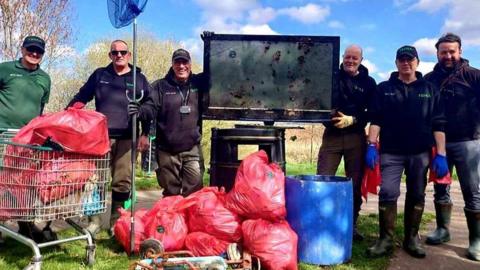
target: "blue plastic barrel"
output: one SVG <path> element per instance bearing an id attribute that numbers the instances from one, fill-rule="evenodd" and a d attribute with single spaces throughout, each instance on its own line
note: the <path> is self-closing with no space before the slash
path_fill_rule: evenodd
<path id="1" fill-rule="evenodd" d="M 287 219 L 292 228 L 298 234 L 298 255 L 299 261 L 312 264 L 325 265 L 341 264 L 350 260 L 352 251 L 353 199 L 353 195 L 352 182 L 350 178 L 334 176 L 312 175 L 286 176 L 286 197 Z"/>

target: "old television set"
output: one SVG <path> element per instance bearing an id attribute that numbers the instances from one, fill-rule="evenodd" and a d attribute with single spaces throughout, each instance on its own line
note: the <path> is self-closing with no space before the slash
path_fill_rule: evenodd
<path id="1" fill-rule="evenodd" d="M 296 36 L 274 35 L 247 35 L 217 34 L 206 31 L 202 36 L 204 43 L 204 71 L 208 76 L 209 85 L 208 104 L 203 112 L 204 119 L 268 121 L 283 122 L 319 122 L 328 121 L 330 116 L 332 93 L 336 93 L 338 86 L 339 44 L 340 38 L 335 36 Z"/>

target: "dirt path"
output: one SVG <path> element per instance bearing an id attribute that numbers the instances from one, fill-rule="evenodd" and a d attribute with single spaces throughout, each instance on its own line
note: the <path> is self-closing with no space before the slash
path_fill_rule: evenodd
<path id="1" fill-rule="evenodd" d="M 388 270 L 419 269 L 426 270 L 456 270 L 468 270 L 472 269 L 480 270 L 480 262 L 474 262 L 466 258 L 465 253 L 468 246 L 468 231 L 463 209 L 464 204 L 460 188 L 458 182 L 454 182 L 451 189 L 452 198 L 454 205 L 450 229 L 452 240 L 446 244 L 435 246 L 424 245 L 428 256 L 424 259 L 417 259 L 410 256 L 399 247 L 397 247 L 389 266 Z M 378 213 L 378 196 L 369 196 L 369 200 L 367 204 L 363 206 L 362 213 Z M 433 185 L 429 184 L 427 187 L 426 207 L 425 212 L 434 213 L 433 196 Z M 398 202 L 398 210 L 403 212 L 405 190 L 402 184 L 402 195 Z M 428 225 L 427 231 L 420 232 L 423 242 L 428 232 L 435 228 L 435 221 Z"/>

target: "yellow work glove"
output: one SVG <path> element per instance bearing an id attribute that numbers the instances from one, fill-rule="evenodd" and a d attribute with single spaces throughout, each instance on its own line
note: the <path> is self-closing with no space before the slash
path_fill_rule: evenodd
<path id="1" fill-rule="evenodd" d="M 333 117 L 332 120 L 334 122 L 334 126 L 341 129 L 350 126 L 354 123 L 354 117 L 352 116 L 346 115 L 339 111 L 338 110 L 337 116 Z"/>

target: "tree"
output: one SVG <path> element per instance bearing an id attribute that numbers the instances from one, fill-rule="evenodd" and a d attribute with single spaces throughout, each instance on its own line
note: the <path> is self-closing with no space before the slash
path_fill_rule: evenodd
<path id="1" fill-rule="evenodd" d="M 71 20 L 72 16 L 70 4 L 68 0 L 0 0 L 0 59 L 4 61 L 18 59 L 20 55 L 20 50 L 24 37 L 31 35 L 36 35 L 42 38 L 46 41 L 46 51 L 42 67 L 47 70 L 64 55 L 72 39 L 72 31 Z"/>

